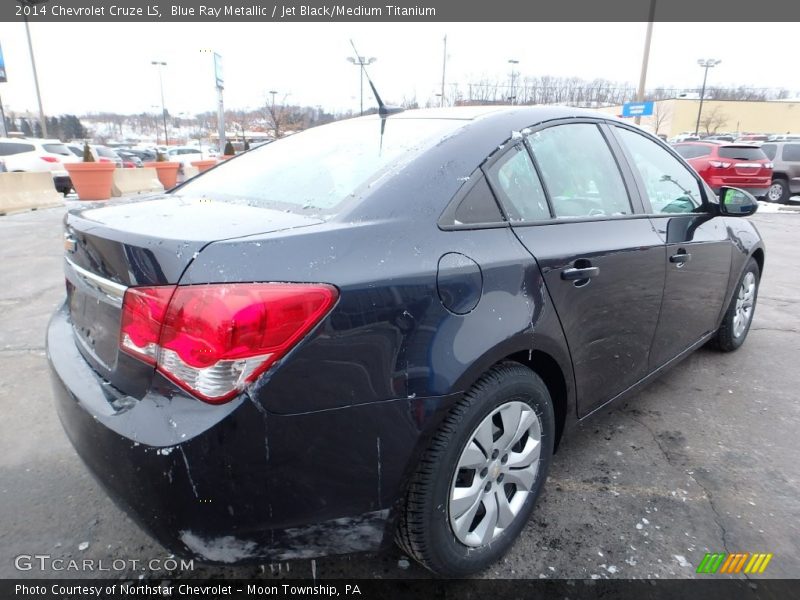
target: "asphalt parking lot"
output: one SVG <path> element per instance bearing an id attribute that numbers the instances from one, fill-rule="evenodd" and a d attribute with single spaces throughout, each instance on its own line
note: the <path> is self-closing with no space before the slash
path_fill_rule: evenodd
<path id="1" fill-rule="evenodd" d="M 800 235 L 800 212 L 769 210 L 752 216 L 766 240 L 767 260 L 756 315 L 747 343 L 732 355 L 702 349 L 630 401 L 604 410 L 567 438 L 556 455 L 546 489 L 529 524 L 508 556 L 482 576 L 506 578 L 674 578 L 695 577 L 695 569 L 706 552 L 771 552 L 775 555 L 763 577 L 800 578 L 800 445 L 796 442 L 800 424 L 797 361 L 800 356 L 799 281 L 795 249 Z M 46 322 L 63 297 L 61 208 L 0 217 L 0 408 L 0 577 L 96 576 L 92 572 L 17 571 L 13 559 L 20 554 L 49 554 L 52 558 L 150 561 L 167 557 L 166 553 L 113 505 L 82 465 L 62 431 L 52 404 L 43 342 Z M 183 577 L 424 577 L 428 574 L 395 550 L 383 556 L 353 556 L 234 568 L 204 568 L 174 573 L 129 570 L 98 575 L 168 579 Z"/>

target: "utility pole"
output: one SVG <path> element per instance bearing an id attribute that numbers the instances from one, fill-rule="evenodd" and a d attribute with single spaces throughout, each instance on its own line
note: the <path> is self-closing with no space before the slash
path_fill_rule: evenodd
<path id="1" fill-rule="evenodd" d="M 378 59 L 374 57 L 366 58 L 362 56 L 358 56 L 354 57 L 347 57 L 347 61 L 359 67 L 360 77 L 360 115 L 363 115 L 363 79 L 364 67 L 371 64 Z"/>
<path id="2" fill-rule="evenodd" d="M 24 22 L 26 30 L 27 39 L 35 87 L 38 105 L 39 114 L 41 125 L 43 138 L 48 138 L 47 127 L 41 97 L 37 71 L 29 25 L 27 17 L 23 14 Z"/>
<path id="3" fill-rule="evenodd" d="M 443 61 L 442 70 L 441 93 L 441 101 L 440 106 L 444 107 L 445 99 L 445 79 L 447 56 L 447 35 L 445 35 L 443 39 Z"/>
<path id="4" fill-rule="evenodd" d="M 509 100 L 511 104 L 515 104 L 515 78 L 516 74 L 514 69 L 515 65 L 519 64 L 519 61 L 515 59 L 509 59 L 507 63 L 511 64 L 510 83 L 510 93 Z"/>
<path id="5" fill-rule="evenodd" d="M 722 62 L 718 59 L 699 59 L 697 62 L 699 66 L 704 67 L 704 77 L 700 97 L 700 101 L 697 118 L 695 132 L 695 136 L 698 136 L 701 116 L 708 73 L 708 70 Z"/>
<path id="6" fill-rule="evenodd" d="M 650 5 L 647 27 L 642 62 L 637 98 L 637 102 L 643 102 L 644 98 L 649 57 L 651 43 L 652 31 L 655 13 L 656 0 L 651 0 Z M 635 123 L 638 125 L 641 121 L 641 116 L 635 116 Z"/>
<path id="7" fill-rule="evenodd" d="M 165 146 L 169 146 L 168 138 L 167 119 L 165 106 L 163 85 L 162 68 L 168 64 L 163 61 L 151 61 L 151 65 L 156 66 L 159 74 L 160 94 L 161 98 L 162 114 L 164 132 L 165 142 Z"/>

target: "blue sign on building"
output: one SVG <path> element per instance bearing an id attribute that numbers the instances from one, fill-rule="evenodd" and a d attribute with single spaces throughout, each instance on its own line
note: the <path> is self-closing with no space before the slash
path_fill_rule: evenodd
<path id="1" fill-rule="evenodd" d="M 2 48 L 0 45 L 0 82 L 5 82 L 7 81 L 6 72 L 3 54 L 2 52 Z"/>
<path id="2" fill-rule="evenodd" d="M 654 105 L 654 101 L 649 101 L 645 102 L 630 102 L 623 104 L 622 111 L 622 116 L 626 117 L 649 116 L 653 114 Z"/>

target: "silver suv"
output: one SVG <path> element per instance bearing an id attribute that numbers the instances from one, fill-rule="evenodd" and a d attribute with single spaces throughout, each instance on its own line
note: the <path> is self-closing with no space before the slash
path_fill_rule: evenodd
<path id="1" fill-rule="evenodd" d="M 787 203 L 791 195 L 800 194 L 800 141 L 795 142 L 767 142 L 761 145 L 761 149 L 773 163 L 773 169 L 772 184 L 767 193 L 766 198 L 772 202 Z"/>

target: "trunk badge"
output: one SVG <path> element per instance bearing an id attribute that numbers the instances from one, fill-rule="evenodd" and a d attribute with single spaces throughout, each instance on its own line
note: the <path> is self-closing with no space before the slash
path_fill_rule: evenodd
<path id="1" fill-rule="evenodd" d="M 66 252 L 73 253 L 77 250 L 77 240 L 69 234 L 64 234 L 64 248 Z"/>

